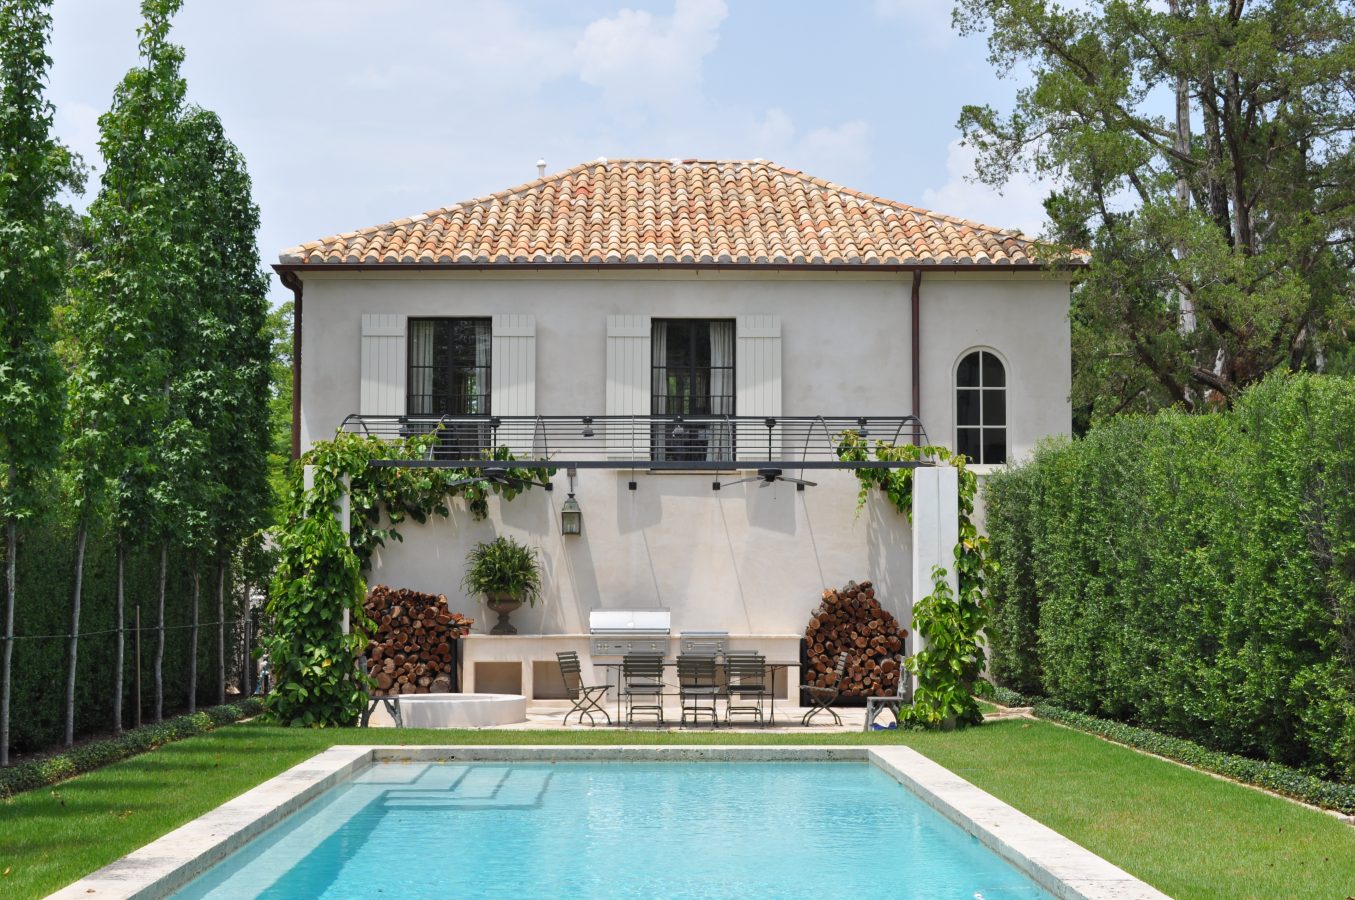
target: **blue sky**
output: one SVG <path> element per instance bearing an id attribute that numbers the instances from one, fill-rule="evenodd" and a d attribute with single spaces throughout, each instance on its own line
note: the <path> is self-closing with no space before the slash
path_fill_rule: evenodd
<path id="1" fill-rule="evenodd" d="M 248 160 L 262 214 L 261 255 L 267 265 L 284 247 L 501 190 L 534 178 L 539 156 L 551 173 L 597 157 L 766 158 L 860 190 L 1000 226 L 1039 232 L 1043 185 L 1012 183 L 1002 195 L 967 181 L 973 164 L 954 127 L 962 104 L 987 102 L 1006 109 L 1020 83 L 992 71 L 982 40 L 958 37 L 950 27 L 950 4 L 941 0 L 867 0 L 833 3 L 696 0 L 457 3 L 332 0 L 187 0 L 172 35 L 185 49 L 189 99 L 217 112 Z M 109 105 L 113 87 L 136 58 L 137 0 L 56 0 L 50 93 L 60 137 L 97 167 L 97 118 Z"/>

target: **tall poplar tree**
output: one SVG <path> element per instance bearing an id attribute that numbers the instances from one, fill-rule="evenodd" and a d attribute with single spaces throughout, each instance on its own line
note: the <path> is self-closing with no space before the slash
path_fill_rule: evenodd
<path id="1" fill-rule="evenodd" d="M 140 44 L 141 64 L 130 70 L 116 89 L 111 109 L 100 120 L 100 146 L 106 165 L 100 192 L 89 211 L 89 248 L 77 267 L 76 288 L 72 291 L 71 322 L 77 347 L 71 384 L 67 455 L 78 504 L 76 581 L 72 607 L 73 633 L 78 632 L 83 574 L 83 552 L 94 507 L 103 496 L 111 497 L 117 547 L 116 617 L 120 660 L 123 647 L 125 555 L 129 537 L 152 531 L 155 487 L 159 479 L 152 442 L 172 440 L 175 433 L 167 428 L 168 380 L 178 330 L 176 316 L 169 315 L 184 278 L 181 252 L 173 238 L 177 128 L 186 86 L 180 74 L 183 50 L 168 42 L 169 20 L 180 4 L 179 0 L 144 0 Z M 168 550 L 161 544 L 155 662 L 155 721 L 163 715 L 164 601 Z M 72 737 L 75 653 L 71 654 L 67 684 L 67 742 Z M 121 668 L 115 673 L 115 727 L 121 727 Z"/>
<path id="2" fill-rule="evenodd" d="M 272 501 L 268 479 L 270 358 L 267 285 L 256 249 L 259 218 L 243 156 L 226 136 L 219 118 L 209 111 L 192 107 L 182 120 L 185 167 L 195 198 L 186 241 L 198 250 L 200 262 L 195 268 L 194 308 L 197 325 L 196 357 L 183 380 L 185 409 L 210 446 L 210 457 L 199 461 L 204 490 L 198 495 L 207 517 L 204 528 L 193 533 L 200 549 L 210 555 L 215 568 L 216 630 L 216 701 L 225 701 L 225 590 L 233 550 L 263 527 Z M 194 628 L 192 644 L 196 655 L 197 636 Z"/>
<path id="3" fill-rule="evenodd" d="M 52 308 L 62 288 L 66 252 L 62 232 L 67 218 L 57 199 L 63 189 L 80 187 L 80 170 L 73 156 L 51 136 L 53 108 L 43 95 L 50 60 L 46 48 L 52 20 L 43 0 L 0 0 L 0 311 L 0 466 L 4 466 L 0 510 L 5 522 L 6 599 L 0 685 L 0 767 L 9 764 L 9 725 L 19 523 L 33 513 L 36 502 L 33 493 L 35 472 L 54 459 L 59 442 L 61 371 L 53 349 Z"/>
<path id="4" fill-rule="evenodd" d="M 172 483 L 163 478 L 159 498 L 168 517 L 164 536 L 188 552 L 191 579 L 189 645 L 186 702 L 189 712 L 195 712 L 197 699 L 202 556 L 210 551 L 214 514 L 227 489 L 207 454 L 215 455 L 213 428 L 227 393 L 220 377 L 228 363 L 223 354 L 225 328 L 224 315 L 230 301 L 221 291 L 222 255 L 216 225 L 224 214 L 218 186 L 223 133 L 215 117 L 193 106 L 179 120 L 177 149 L 178 213 L 174 237 L 190 267 L 177 297 L 177 315 L 184 325 L 170 376 L 171 411 L 181 434 L 162 451 L 182 453 L 187 448 L 195 455 L 179 455 L 179 475 Z"/>

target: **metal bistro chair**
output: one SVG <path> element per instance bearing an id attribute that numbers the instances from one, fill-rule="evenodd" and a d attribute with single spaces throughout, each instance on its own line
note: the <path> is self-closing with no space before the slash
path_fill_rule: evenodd
<path id="1" fill-rule="evenodd" d="M 718 724 L 717 700 L 719 692 L 716 676 L 715 660 L 713 656 L 684 654 L 678 657 L 677 666 L 682 713 L 681 722 L 685 726 L 690 715 L 692 723 L 696 724 L 702 715 L 709 715 L 712 725 Z"/>
<path id="2" fill-rule="evenodd" d="M 838 699 L 845 674 L 849 654 L 844 650 L 839 656 L 834 671 L 835 677 L 830 685 L 825 686 L 807 685 L 802 688 L 811 701 L 812 707 L 803 717 L 801 725 L 808 726 L 813 718 L 821 712 L 829 713 L 837 726 L 843 724 L 840 717 L 830 705 Z"/>
<path id="3" fill-rule="evenodd" d="M 369 694 L 367 703 L 360 719 L 360 727 L 365 728 L 369 727 L 370 719 L 377 706 L 382 705 L 392 720 L 396 728 L 404 728 L 399 694 L 388 696 L 373 694 Z"/>
<path id="4" fill-rule="evenodd" d="M 880 712 L 887 709 L 893 713 L 897 724 L 902 706 L 912 704 L 912 679 L 904 664 L 904 656 L 897 658 L 899 679 L 895 693 L 891 696 L 866 698 L 866 713 L 862 731 L 869 732 Z"/>
<path id="5" fill-rule="evenodd" d="M 609 714 L 599 703 L 606 695 L 610 685 L 585 685 L 582 678 L 580 661 L 576 651 L 557 652 L 557 657 L 568 698 L 573 702 L 573 706 L 565 715 L 561 724 L 566 726 L 569 716 L 578 711 L 580 725 L 585 715 L 589 720 L 590 725 L 595 725 L 592 713 L 597 712 L 605 716 L 608 725 L 613 724 Z"/>
<path id="6" fill-rule="evenodd" d="M 663 705 L 663 656 L 656 653 L 624 655 L 622 663 L 623 694 L 627 707 L 626 722 L 631 725 L 637 712 L 654 715 L 659 725 L 664 724 Z"/>
<path id="7" fill-rule="evenodd" d="M 726 694 L 726 722 L 731 724 L 734 714 L 754 716 L 759 725 L 766 725 L 763 712 L 763 704 L 768 694 L 768 681 L 765 655 L 753 653 L 731 653 L 726 656 L 725 667 L 727 681 Z"/>

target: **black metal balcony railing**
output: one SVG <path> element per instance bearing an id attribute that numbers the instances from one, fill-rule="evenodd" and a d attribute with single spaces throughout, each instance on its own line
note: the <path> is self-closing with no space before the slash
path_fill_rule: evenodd
<path id="1" fill-rule="evenodd" d="M 519 468 L 556 467 L 709 471 L 766 468 L 829 469 L 856 468 L 902 468 L 920 465 L 912 461 L 842 461 L 838 451 L 845 432 L 854 432 L 869 442 L 884 441 L 897 445 L 928 443 L 921 420 L 913 416 L 496 416 L 434 417 L 354 414 L 345 419 L 340 429 L 392 440 L 430 433 L 438 435 L 420 460 L 383 460 L 384 465 L 474 468 L 492 464 L 495 450 L 506 447 Z"/>

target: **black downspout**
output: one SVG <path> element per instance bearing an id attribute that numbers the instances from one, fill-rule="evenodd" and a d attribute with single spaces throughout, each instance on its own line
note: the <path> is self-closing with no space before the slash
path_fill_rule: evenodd
<path id="1" fill-rule="evenodd" d="M 294 295 L 292 363 L 292 423 L 291 446 L 292 458 L 297 460 L 300 456 L 301 387 L 302 379 L 301 359 L 302 353 L 302 317 L 303 287 L 301 279 L 293 272 L 281 272 L 281 280 L 283 285 L 291 289 Z"/>
<path id="2" fill-rule="evenodd" d="M 915 418 L 913 441 L 915 446 L 920 440 L 920 429 L 918 424 L 921 420 L 920 404 L 920 289 L 922 278 L 922 270 L 914 269 L 913 274 L 911 296 L 911 364 L 912 414 Z"/>

